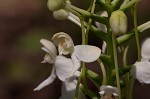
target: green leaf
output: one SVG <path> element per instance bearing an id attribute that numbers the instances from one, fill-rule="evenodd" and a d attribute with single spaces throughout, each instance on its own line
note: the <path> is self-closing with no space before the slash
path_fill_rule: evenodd
<path id="1" fill-rule="evenodd" d="M 112 9 L 110 5 L 106 4 L 105 3 L 103 0 L 96 0 L 96 3 L 104 10 L 110 13 L 111 11 L 112 13 Z"/>
<path id="2" fill-rule="evenodd" d="M 98 22 L 105 24 L 105 25 L 108 24 L 108 18 L 106 17 L 100 17 L 102 16 L 95 14 L 93 14 L 89 17 L 92 17 L 90 18 Z"/>
<path id="3" fill-rule="evenodd" d="M 122 76 L 130 71 L 133 65 L 129 65 L 131 66 L 126 66 L 119 68 L 119 76 Z M 116 70 L 114 68 L 112 71 L 112 77 L 115 78 L 116 76 L 116 72 L 115 74 Z"/>
<path id="4" fill-rule="evenodd" d="M 91 26 L 90 29 L 97 37 L 105 41 L 106 41 L 107 35 L 106 33 L 100 30 L 93 26 Z M 90 32 L 89 31 L 89 33 L 90 33 Z"/>
<path id="5" fill-rule="evenodd" d="M 119 10 L 125 11 L 131 8 L 137 1 L 138 0 L 131 0 L 131 1 L 126 4 L 127 5 L 121 6 Z"/>
<path id="6" fill-rule="evenodd" d="M 87 95 L 92 99 L 100 99 L 100 95 L 96 94 L 92 91 L 91 91 L 89 88 L 88 93 Z"/>
<path id="7" fill-rule="evenodd" d="M 96 73 L 88 69 L 87 68 L 86 73 L 87 77 L 95 84 L 98 89 L 99 89 L 100 85 L 101 87 L 102 81 L 102 77 Z"/>
<path id="8" fill-rule="evenodd" d="M 117 44 L 120 45 L 127 42 L 128 40 L 134 37 L 134 32 L 133 34 L 134 30 L 135 29 L 132 30 L 127 34 L 121 36 L 117 38 Z M 137 29 L 140 35 L 140 32 L 142 32 L 150 28 L 150 21 L 147 22 L 138 26 Z"/>
<path id="9" fill-rule="evenodd" d="M 113 0 L 111 3 L 111 5 L 113 9 L 113 10 L 117 10 L 117 9 L 120 5 L 122 2 L 122 0 Z"/>
<path id="10" fill-rule="evenodd" d="M 100 59 L 103 63 L 109 66 L 110 64 L 111 66 L 111 61 L 110 56 L 102 54 L 101 53 Z"/>
<path id="11" fill-rule="evenodd" d="M 128 34 L 126 34 L 121 36 L 117 38 L 117 44 L 120 45 L 128 41 L 134 34 L 132 33 Z"/>

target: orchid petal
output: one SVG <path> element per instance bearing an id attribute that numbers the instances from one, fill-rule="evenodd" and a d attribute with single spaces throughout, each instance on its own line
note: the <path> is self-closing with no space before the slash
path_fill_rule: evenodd
<path id="1" fill-rule="evenodd" d="M 55 45 L 58 46 L 59 55 L 62 55 L 60 53 L 64 54 L 65 55 L 66 55 L 73 52 L 74 46 L 72 39 L 69 35 L 63 32 L 58 32 L 60 33 L 56 33 L 52 38 L 52 40 L 53 40 Z"/>
<path id="2" fill-rule="evenodd" d="M 51 62 L 50 63 L 54 61 L 55 61 L 55 60 L 57 53 L 56 47 L 55 47 L 53 43 L 45 39 L 41 39 L 40 42 L 45 46 L 41 48 L 43 49 L 42 50 L 46 51 L 49 55 L 48 57 L 46 54 L 45 58 L 48 59 L 46 58 L 51 59 Z"/>
<path id="3" fill-rule="evenodd" d="M 62 96 L 58 99 L 74 99 L 74 96 L 76 88 L 77 81 L 75 80 L 73 81 L 68 81 L 70 82 L 67 81 L 62 83 L 62 88 L 61 92 Z M 79 93 L 78 98 L 79 99 L 85 99 L 85 97 L 82 92 L 80 88 L 79 87 L 78 95 Z"/>
<path id="4" fill-rule="evenodd" d="M 70 77 L 75 74 L 75 72 L 79 69 L 81 65 L 80 64 L 80 60 L 78 60 L 75 54 L 77 53 L 73 52 L 71 56 L 74 66 L 70 74 L 69 73 L 69 77 Z"/>
<path id="5" fill-rule="evenodd" d="M 102 48 L 102 53 L 105 53 L 106 51 L 106 49 L 107 45 L 105 41 L 103 41 Z"/>
<path id="6" fill-rule="evenodd" d="M 107 32 L 107 28 L 106 25 L 103 24 L 98 22 L 95 22 L 96 27 L 102 31 L 106 33 Z M 103 12 L 97 13 L 102 17 L 108 17 L 108 13 L 105 11 L 101 11 Z"/>
<path id="7" fill-rule="evenodd" d="M 79 45 L 75 46 L 75 51 L 76 57 L 80 60 L 84 62 L 89 62 L 87 63 L 95 61 L 99 58 L 101 53 L 101 49 L 98 48 L 98 47 L 87 45 Z"/>
<path id="8" fill-rule="evenodd" d="M 71 59 L 61 56 L 57 56 L 55 61 L 54 65 L 56 69 L 56 73 L 58 77 L 61 81 L 66 81 L 68 79 L 69 75 L 72 70 L 74 66 L 74 65 Z"/>
<path id="9" fill-rule="evenodd" d="M 101 95 L 101 99 L 109 99 L 107 98 L 112 99 L 113 98 L 112 95 L 116 98 L 114 99 L 118 99 L 118 92 L 117 88 L 109 85 L 105 86 L 107 85 L 103 85 L 100 87 L 100 91 L 99 94 Z"/>
<path id="10" fill-rule="evenodd" d="M 142 45 L 141 52 L 141 56 L 144 58 L 150 59 L 150 38 L 146 39 Z"/>
<path id="11" fill-rule="evenodd" d="M 55 62 L 55 60 L 48 54 L 47 53 L 44 57 L 44 60 L 40 63 L 47 63 L 47 62 L 51 64 Z"/>
<path id="12" fill-rule="evenodd" d="M 132 73 L 133 77 L 135 77 L 139 82 L 143 83 L 150 84 L 150 62 L 146 61 L 142 61 L 140 62 L 136 62 L 132 68 L 131 71 L 132 69 Z"/>
<path id="13" fill-rule="evenodd" d="M 56 76 L 55 72 L 55 68 L 53 68 L 50 76 L 45 80 L 37 87 L 33 90 L 36 91 L 40 90 L 50 84 L 55 80 Z"/>

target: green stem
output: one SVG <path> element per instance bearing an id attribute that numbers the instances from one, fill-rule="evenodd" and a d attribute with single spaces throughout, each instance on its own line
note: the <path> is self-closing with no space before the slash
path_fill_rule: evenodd
<path id="1" fill-rule="evenodd" d="M 70 5 L 71 4 L 66 3 L 66 5 L 64 9 L 65 10 L 70 12 L 79 17 L 81 16 L 78 12 L 70 8 L 69 4 Z"/>
<path id="2" fill-rule="evenodd" d="M 88 44 L 88 33 L 90 29 L 92 21 L 92 19 L 89 19 L 86 32 L 85 36 L 86 34 L 86 40 Z M 95 4 L 96 0 L 93 0 L 92 4 L 89 9 L 91 13 L 94 13 L 95 8 Z"/>
<path id="3" fill-rule="evenodd" d="M 123 57 L 123 65 L 126 66 L 127 66 L 127 55 L 129 47 L 130 46 L 126 46 L 124 50 Z"/>
<path id="4" fill-rule="evenodd" d="M 85 94 L 88 94 L 88 88 L 86 78 L 86 69 L 85 64 L 86 63 L 82 62 L 83 66 L 82 64 L 82 74 L 81 75 L 83 82 Z"/>
<path id="5" fill-rule="evenodd" d="M 107 35 L 107 46 L 108 44 L 107 53 L 109 57 L 110 55 L 111 62 L 110 63 L 112 64 L 109 65 L 108 72 L 107 71 L 108 74 L 107 73 L 108 82 L 109 85 L 113 85 L 112 78 L 111 77 L 112 71 L 114 68 L 114 60 L 113 62 L 114 58 L 113 50 L 112 37 L 112 33 L 108 28 L 107 32 L 108 30 Z M 106 27 L 109 28 L 111 27 Z"/>
<path id="6" fill-rule="evenodd" d="M 129 99 L 132 99 L 133 97 L 133 95 L 132 94 L 134 85 L 135 79 L 132 77 L 130 81 L 130 85 L 129 94 Z"/>
<path id="7" fill-rule="evenodd" d="M 80 17 L 81 28 L 82 32 L 82 45 L 84 45 L 88 42 L 86 40 L 86 36 L 85 33 L 86 35 L 86 30 L 84 25 L 84 21 L 83 17 Z"/>
<path id="8" fill-rule="evenodd" d="M 129 86 L 130 88 L 129 81 L 129 73 L 125 74 L 125 79 L 126 93 L 126 99 L 129 99 Z M 127 65 L 127 54 L 129 47 L 128 45 L 126 48 L 125 46 L 123 57 L 123 66 L 126 67 Z"/>
<path id="9" fill-rule="evenodd" d="M 72 9 L 73 10 L 74 10 L 83 15 L 90 16 L 91 16 L 91 13 L 87 11 L 77 7 L 70 4 L 66 4 L 67 7 Z"/>
<path id="10" fill-rule="evenodd" d="M 88 94 L 88 88 L 86 78 L 86 69 L 85 64 L 86 63 L 82 62 L 82 71 L 81 75 L 84 87 L 85 91 L 85 94 Z M 80 20 L 82 33 L 82 45 L 88 44 L 87 43 L 86 30 L 84 23 L 84 19 L 81 15 Z"/>
<path id="11" fill-rule="evenodd" d="M 104 65 L 99 58 L 97 61 L 99 64 L 102 71 L 103 79 L 103 80 L 102 84 L 105 85 L 107 84 L 107 78 L 106 71 Z"/>
<path id="12" fill-rule="evenodd" d="M 109 5 L 111 4 L 111 0 L 105 0 L 105 3 Z"/>
<path id="13" fill-rule="evenodd" d="M 78 94 L 81 81 L 81 75 L 78 77 L 78 81 L 76 87 L 74 99 L 78 99 Z"/>
<path id="14" fill-rule="evenodd" d="M 134 22 L 134 26 L 135 30 L 134 28 L 135 33 L 136 45 L 137 45 L 138 57 L 138 61 L 142 60 L 141 59 L 141 54 L 140 45 L 138 32 L 137 27 L 137 12 L 136 7 L 138 3 L 138 1 L 135 5 L 134 9 L 133 10 L 134 15 L 133 13 Z"/>
<path id="15" fill-rule="evenodd" d="M 120 83 L 119 72 L 118 63 L 117 54 L 116 41 L 114 34 L 112 32 L 112 37 L 113 47 L 114 61 L 114 62 L 116 73 L 117 87 L 118 89 L 119 99 L 121 99 L 121 92 Z"/>
<path id="16" fill-rule="evenodd" d="M 135 37 L 137 46 L 138 56 L 138 61 L 142 60 L 141 59 L 141 54 L 140 45 L 138 32 L 137 27 L 137 9 L 136 9 L 138 2 L 138 0 L 135 1 L 137 1 L 134 7 L 133 11 L 134 25 Z M 130 86 L 129 95 L 129 99 L 132 99 L 132 93 L 134 85 L 135 79 L 132 77 L 130 81 Z"/>

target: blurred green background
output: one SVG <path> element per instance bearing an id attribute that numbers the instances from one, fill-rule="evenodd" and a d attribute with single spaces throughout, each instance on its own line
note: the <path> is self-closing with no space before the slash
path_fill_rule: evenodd
<path id="1" fill-rule="evenodd" d="M 55 82 L 38 92 L 33 92 L 32 90 L 45 79 L 50 75 L 51 65 L 47 64 L 40 64 L 43 59 L 45 52 L 41 50 L 42 45 L 38 42 L 41 38 L 45 38 L 50 40 L 53 34 L 58 32 L 63 31 L 71 35 L 73 39 L 75 44 L 81 44 L 81 32 L 80 28 L 67 20 L 62 21 L 54 20 L 52 13 L 47 8 L 47 0 L 0 0 L 0 99 L 56 99 L 60 96 L 61 82 L 56 78 Z M 149 20 L 150 20 L 150 5 L 149 7 L 150 1 L 148 0 L 141 0 L 138 10 L 138 23 L 140 24 Z M 134 99 L 150 99 L 150 85 L 142 85 L 137 82 L 134 91 Z M 136 53 L 134 39 L 132 46 L 134 47 L 130 48 L 131 52 L 128 56 L 129 63 L 135 62 L 137 57 L 133 52 Z M 72 0 L 72 4 L 79 6 L 77 7 L 86 8 L 90 3 L 83 3 L 91 0 Z M 89 43 L 93 45 L 101 46 L 102 41 L 95 37 L 92 34 Z M 146 37 L 150 36 L 149 30 L 145 32 L 140 37 L 141 41 Z M 133 22 L 131 18 L 128 23 L 130 24 L 129 29 L 133 27 L 131 22 Z M 94 66 L 92 70 L 97 70 Z"/>

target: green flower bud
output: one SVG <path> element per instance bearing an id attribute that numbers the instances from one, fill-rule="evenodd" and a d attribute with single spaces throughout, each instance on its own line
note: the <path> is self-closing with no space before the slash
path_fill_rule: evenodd
<path id="1" fill-rule="evenodd" d="M 47 5 L 50 11 L 56 11 L 61 9 L 65 7 L 66 3 L 66 0 L 48 0 Z"/>
<path id="2" fill-rule="evenodd" d="M 69 12 L 66 11 L 66 10 L 60 9 L 62 10 L 54 11 L 53 13 L 53 17 L 58 20 L 63 20 L 67 19 L 68 15 L 69 17 Z"/>
<path id="3" fill-rule="evenodd" d="M 124 34 L 127 32 L 127 17 L 123 11 L 114 11 L 114 13 L 113 11 L 109 20 L 110 26 L 112 30 L 112 31 L 115 35 L 119 35 Z"/>

